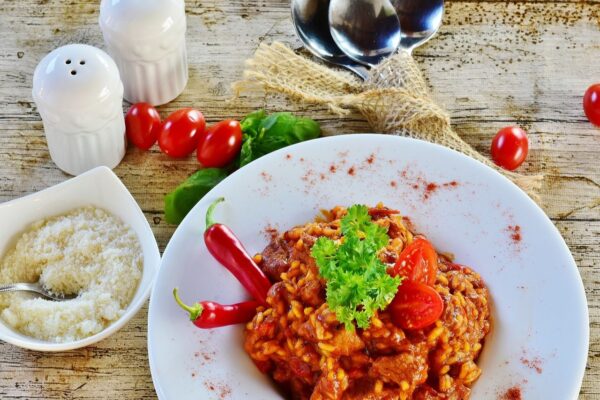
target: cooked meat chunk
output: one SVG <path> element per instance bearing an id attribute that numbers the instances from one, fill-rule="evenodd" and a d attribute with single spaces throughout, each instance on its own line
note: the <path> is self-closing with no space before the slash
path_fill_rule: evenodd
<path id="1" fill-rule="evenodd" d="M 279 281 L 281 273 L 286 272 L 289 268 L 289 261 L 290 249 L 286 241 L 281 238 L 276 238 L 266 247 L 262 253 L 263 260 L 260 266 L 263 270 L 272 281 Z"/>

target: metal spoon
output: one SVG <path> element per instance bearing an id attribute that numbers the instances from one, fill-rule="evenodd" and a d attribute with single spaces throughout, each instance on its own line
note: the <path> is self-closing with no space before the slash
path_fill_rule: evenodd
<path id="1" fill-rule="evenodd" d="M 4 292 L 23 291 L 33 292 L 39 294 L 48 299 L 56 301 L 61 301 L 70 300 L 76 298 L 78 294 L 64 295 L 57 295 L 50 292 L 41 285 L 39 281 L 34 283 L 17 283 L 2 285 L 0 285 L 0 293 Z"/>
<path id="2" fill-rule="evenodd" d="M 375 65 L 395 52 L 400 44 L 401 36 L 400 20 L 395 9 L 389 0 L 331 0 L 329 10 L 330 33 L 338 47 L 352 59 L 361 63 L 371 66 Z"/>
<path id="3" fill-rule="evenodd" d="M 444 11 L 444 0 L 390 0 L 397 13 L 400 21 L 401 34 L 400 49 L 407 51 L 410 55 L 413 49 L 423 44 L 434 36 L 441 25 Z"/>
<path id="4" fill-rule="evenodd" d="M 352 60 L 337 46 L 330 33 L 328 16 L 330 0 L 292 0 L 292 20 L 299 36 L 306 48 L 316 56 L 330 63 L 341 66 L 355 73 L 364 80 L 368 75 L 368 70 L 362 65 Z"/>

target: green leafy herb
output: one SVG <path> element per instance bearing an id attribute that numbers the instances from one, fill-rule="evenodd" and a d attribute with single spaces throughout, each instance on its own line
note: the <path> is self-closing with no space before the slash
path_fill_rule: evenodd
<path id="1" fill-rule="evenodd" d="M 249 115 L 241 121 L 241 125 L 243 133 L 243 143 L 240 156 L 240 167 L 245 165 L 269 153 L 287 146 L 311 139 L 317 138 L 320 134 L 320 127 L 318 123 L 311 119 L 307 118 L 296 117 L 289 113 L 284 112 L 267 115 L 262 109 Z"/>
<path id="2" fill-rule="evenodd" d="M 202 197 L 237 167 L 241 167 L 271 152 L 302 141 L 317 138 L 320 134 L 320 126 L 313 119 L 296 117 L 289 113 L 275 113 L 268 116 L 264 110 L 259 110 L 246 116 L 241 122 L 243 134 L 243 144 L 237 160 L 226 169 L 218 169 L 214 168 L 200 170 L 195 173 L 165 197 L 165 218 L 168 223 L 179 224 L 185 216 Z"/>
<path id="3" fill-rule="evenodd" d="M 216 168 L 209 168 L 197 171 L 189 177 L 174 190 L 165 197 L 165 218 L 167 222 L 174 224 L 180 223 L 187 214 L 202 197 L 227 176 L 227 170 Z"/>
<path id="4" fill-rule="evenodd" d="M 327 282 L 326 294 L 329 308 L 335 312 L 338 320 L 346 325 L 346 329 L 354 330 L 354 321 L 359 328 L 367 328 L 376 310 L 385 308 L 393 299 L 401 282 L 400 277 L 392 277 L 387 274 L 385 264 L 379 260 L 378 253 L 389 241 L 386 229 L 372 222 L 366 206 L 360 205 L 354 205 L 348 209 L 348 213 L 341 221 L 343 240 L 339 243 L 325 237 L 320 237 L 315 243 L 312 249 L 311 254 L 315 260 L 321 274 Z"/>

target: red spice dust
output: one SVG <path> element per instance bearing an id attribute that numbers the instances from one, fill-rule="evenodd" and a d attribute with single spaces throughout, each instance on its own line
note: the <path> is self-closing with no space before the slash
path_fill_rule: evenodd
<path id="1" fill-rule="evenodd" d="M 351 169 L 350 167 L 347 173 L 352 176 L 356 176 L 354 175 L 356 174 L 355 167 L 351 167 Z"/>
<path id="2" fill-rule="evenodd" d="M 535 370 L 539 375 L 543 372 L 542 365 L 542 361 L 540 358 L 536 357 L 532 359 L 528 359 L 524 357 L 521 357 L 520 360 L 522 364 L 530 368 Z"/>
<path id="3" fill-rule="evenodd" d="M 432 194 L 442 187 L 446 188 L 449 187 L 454 187 L 458 186 L 458 182 L 454 180 L 452 181 L 441 184 L 438 184 L 433 182 L 429 182 L 425 187 L 424 196 L 423 194 L 424 199 L 428 199 L 430 196 Z"/>
<path id="4" fill-rule="evenodd" d="M 397 182 L 395 181 L 391 181 L 390 184 L 391 187 L 397 187 Z"/>
<path id="5" fill-rule="evenodd" d="M 310 179 L 314 173 L 314 171 L 312 170 L 308 170 L 302 177 L 301 179 L 306 182 L 310 180 Z"/>
<path id="6" fill-rule="evenodd" d="M 300 158 L 300 162 L 304 162 L 306 160 L 303 158 L 304 157 Z"/>
<path id="7" fill-rule="evenodd" d="M 433 194 L 439 187 L 436 183 L 431 182 L 426 185 L 425 190 L 423 197 L 426 199 L 428 199 L 432 193 Z"/>
<path id="8" fill-rule="evenodd" d="M 218 394 L 219 399 L 224 399 L 228 398 L 231 393 L 231 389 L 228 385 L 224 384 L 219 384 L 206 381 L 204 383 L 205 387 L 211 391 L 216 392 L 217 396 Z"/>
<path id="9" fill-rule="evenodd" d="M 373 154 L 372 154 L 367 158 L 366 162 L 369 164 L 373 164 L 373 163 L 375 159 L 375 155 Z"/>
<path id="10" fill-rule="evenodd" d="M 337 169 L 336 165 L 332 164 L 331 164 L 329 168 L 329 171 L 332 173 L 336 173 Z"/>
<path id="11" fill-rule="evenodd" d="M 262 172 L 261 173 L 261 177 L 262 177 L 264 181 L 269 182 L 272 180 L 272 176 L 265 171 L 264 171 Z"/>
<path id="12" fill-rule="evenodd" d="M 292 155 L 290 154 L 286 154 L 285 158 L 288 160 L 290 160 L 292 157 Z"/>
<path id="13" fill-rule="evenodd" d="M 263 233 L 266 238 L 272 240 L 278 237 L 279 236 L 279 232 L 277 228 L 269 224 L 263 229 Z"/>
<path id="14" fill-rule="evenodd" d="M 459 182 L 455 180 L 443 183 L 439 183 L 427 181 L 424 177 L 411 171 L 407 167 L 402 170 L 398 172 L 402 180 L 406 181 L 407 184 L 415 190 L 423 190 L 422 199 L 427 201 L 432 195 L 438 191 L 443 188 L 454 188 L 459 186 Z"/>
<path id="15" fill-rule="evenodd" d="M 506 229 L 510 232 L 510 236 L 513 241 L 513 242 L 518 243 L 522 240 L 521 229 L 522 228 L 518 225 L 509 225 Z"/>
<path id="16" fill-rule="evenodd" d="M 522 400 L 521 390 L 519 387 L 515 386 L 506 391 L 499 400 Z"/>
<path id="17" fill-rule="evenodd" d="M 326 178 L 325 174 L 321 173 L 320 174 L 320 178 L 321 180 L 325 180 Z"/>
<path id="18" fill-rule="evenodd" d="M 210 351 L 205 351 L 201 352 L 195 352 L 193 356 L 200 359 L 200 365 L 204 366 L 205 365 L 213 360 L 213 357 L 217 354 L 213 351 L 209 352 Z"/>

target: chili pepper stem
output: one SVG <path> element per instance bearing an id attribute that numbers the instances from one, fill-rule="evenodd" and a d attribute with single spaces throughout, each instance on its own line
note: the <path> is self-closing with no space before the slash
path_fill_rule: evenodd
<path id="1" fill-rule="evenodd" d="M 213 218 L 214 210 L 218 204 L 224 201 L 224 197 L 220 197 L 211 204 L 208 209 L 206 215 L 206 230 L 216 223 Z"/>
<path id="2" fill-rule="evenodd" d="M 192 306 L 186 305 L 180 298 L 178 294 L 178 288 L 173 288 L 173 294 L 175 299 L 179 306 L 190 313 L 190 321 L 194 321 L 202 315 L 204 308 L 200 303 L 196 303 Z"/>

